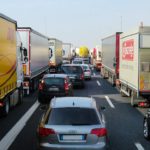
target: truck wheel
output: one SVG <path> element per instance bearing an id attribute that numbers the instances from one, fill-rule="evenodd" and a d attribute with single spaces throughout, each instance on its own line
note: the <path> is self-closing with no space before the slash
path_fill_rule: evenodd
<path id="1" fill-rule="evenodd" d="M 147 118 L 145 118 L 143 124 L 143 132 L 144 138 L 147 138 L 145 139 L 150 140 L 150 120 Z"/>
<path id="2" fill-rule="evenodd" d="M 131 102 L 130 102 L 132 107 L 136 107 L 137 106 L 134 101 L 135 96 L 134 95 L 134 91 L 131 91 Z"/>
<path id="3" fill-rule="evenodd" d="M 7 97 L 3 108 L 3 116 L 7 116 L 9 112 L 10 108 L 10 103 L 8 98 Z"/>
<path id="4" fill-rule="evenodd" d="M 18 92 L 18 103 L 19 105 L 22 104 L 23 100 L 23 94 L 24 96 L 23 92 L 23 88 L 21 87 Z"/>

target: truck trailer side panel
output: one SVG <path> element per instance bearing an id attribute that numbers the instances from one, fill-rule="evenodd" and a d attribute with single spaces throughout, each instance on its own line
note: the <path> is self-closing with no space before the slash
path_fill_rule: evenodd
<path id="1" fill-rule="evenodd" d="M 17 80 L 16 63 L 17 63 L 16 56 L 16 24 L 15 24 L 0 17 L 0 26 L 1 30 L 0 31 L 0 100 L 6 96 L 7 94 L 15 89 L 17 85 Z"/>
<path id="2" fill-rule="evenodd" d="M 48 54 L 48 39 L 38 35 L 32 32 L 31 31 L 30 39 L 31 45 L 30 49 L 31 49 L 30 53 L 31 55 L 31 65 L 30 63 L 31 69 L 31 73 L 32 79 L 35 75 L 36 76 L 42 72 L 43 72 L 48 69 L 48 61 L 49 63 Z"/>
<path id="3" fill-rule="evenodd" d="M 114 60 L 116 57 L 116 35 L 112 35 L 114 36 L 111 36 L 107 38 L 102 40 L 102 62 L 103 66 L 109 69 L 110 71 L 115 72 L 113 64 L 114 64 Z"/>
<path id="4" fill-rule="evenodd" d="M 23 84 L 23 74 L 22 70 L 21 51 L 21 44 L 20 39 L 17 32 L 17 22 L 6 16 L 0 13 L 0 116 L 1 114 L 6 116 L 9 112 L 9 110 L 11 106 L 16 106 L 14 105 L 19 104 L 22 102 L 23 94 L 22 86 Z"/>
<path id="5" fill-rule="evenodd" d="M 135 33 L 135 34 L 129 36 L 125 36 L 125 38 L 122 34 L 121 38 L 120 47 L 120 80 L 128 85 L 132 86 L 134 89 L 138 90 L 139 84 L 138 86 L 139 82 L 138 78 L 139 74 L 138 69 L 139 71 L 139 44 L 138 46 L 139 35 Z"/>

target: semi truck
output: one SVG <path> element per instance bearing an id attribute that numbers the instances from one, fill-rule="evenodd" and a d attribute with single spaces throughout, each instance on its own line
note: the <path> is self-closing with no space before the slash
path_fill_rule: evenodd
<path id="1" fill-rule="evenodd" d="M 101 55 L 102 57 L 102 51 L 100 46 L 98 45 L 97 44 L 96 48 L 93 48 L 92 55 L 92 63 L 94 66 L 96 70 L 97 71 L 101 71 L 102 64 L 102 60 Z"/>
<path id="2" fill-rule="evenodd" d="M 150 97 L 150 27 L 145 26 L 141 26 L 130 32 L 122 33 L 120 37 L 120 50 L 119 59 L 120 57 L 119 66 L 120 91 L 123 97 L 125 95 L 131 97 L 131 105 L 137 105 L 137 104 L 141 106 L 146 105 L 148 104 L 147 101 Z"/>
<path id="3" fill-rule="evenodd" d="M 62 41 L 59 40 L 55 38 L 49 38 L 49 69 L 50 73 L 52 73 L 57 72 L 62 63 L 63 58 L 62 57 Z"/>
<path id="4" fill-rule="evenodd" d="M 18 29 L 17 29 L 20 34 L 23 46 L 23 49 L 25 49 L 23 56 L 23 66 L 24 78 L 24 82 L 23 87 L 25 95 L 29 95 L 32 91 L 36 90 L 38 86 L 39 80 L 44 73 L 47 72 L 48 72 L 49 67 L 48 65 L 49 61 L 48 54 L 49 54 L 48 47 L 48 37 L 45 36 L 40 33 L 29 27 L 18 27 Z"/>
<path id="5" fill-rule="evenodd" d="M 89 57 L 89 49 L 85 46 L 81 46 L 79 49 L 79 57 L 85 58 Z"/>
<path id="6" fill-rule="evenodd" d="M 67 60 L 70 61 L 72 57 L 71 51 L 72 49 L 72 44 L 70 43 L 63 43 L 62 48 L 63 49 L 62 56 L 63 60 Z"/>
<path id="7" fill-rule="evenodd" d="M 15 104 L 20 104 L 22 103 L 23 95 L 23 79 L 22 60 L 22 51 L 23 51 L 21 42 L 19 34 L 17 32 L 17 22 L 10 18 L 0 13 L 0 114 L 5 115 L 7 115 L 9 113 L 10 107 L 17 105 Z"/>
<path id="8" fill-rule="evenodd" d="M 113 86 L 117 83 L 116 82 L 118 83 L 119 75 L 119 54 L 120 40 L 120 36 L 121 32 L 116 32 L 116 33 L 103 39 L 102 40 L 102 61 L 101 74 L 103 78 L 107 78 Z"/>

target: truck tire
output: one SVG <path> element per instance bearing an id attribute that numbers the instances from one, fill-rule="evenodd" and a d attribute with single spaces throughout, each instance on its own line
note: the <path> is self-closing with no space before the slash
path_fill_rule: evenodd
<path id="1" fill-rule="evenodd" d="M 7 116 L 10 110 L 10 103 L 8 98 L 6 98 L 5 102 L 2 113 L 3 116 Z"/>
<path id="2" fill-rule="evenodd" d="M 18 105 L 22 104 L 23 102 L 23 94 L 24 96 L 23 92 L 23 88 L 21 88 L 23 87 L 19 88 L 18 95 Z"/>
<path id="3" fill-rule="evenodd" d="M 150 119 L 146 118 L 145 117 L 143 124 L 143 134 L 145 139 L 150 140 Z"/>
<path id="4" fill-rule="evenodd" d="M 136 107 L 137 105 L 136 103 L 135 105 L 134 98 L 135 98 L 134 91 L 131 91 L 131 99 L 130 103 L 132 107 Z"/>

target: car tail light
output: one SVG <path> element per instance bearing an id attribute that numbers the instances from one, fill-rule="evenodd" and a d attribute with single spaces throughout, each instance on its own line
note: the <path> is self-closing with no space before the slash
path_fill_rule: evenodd
<path id="1" fill-rule="evenodd" d="M 84 80 L 84 74 L 81 74 L 80 77 L 80 79 Z"/>
<path id="2" fill-rule="evenodd" d="M 95 128 L 97 129 L 92 129 L 91 132 L 91 134 L 94 134 L 98 136 L 99 137 L 107 136 L 107 129 L 105 128 Z"/>
<path id="3" fill-rule="evenodd" d="M 52 129 L 41 127 L 39 127 L 39 135 L 44 137 L 45 136 L 52 135 L 50 134 L 55 134 L 55 131 Z"/>
<path id="4" fill-rule="evenodd" d="M 65 91 L 68 91 L 69 90 L 69 86 L 67 80 L 65 79 L 64 85 Z"/>
<path id="5" fill-rule="evenodd" d="M 44 80 L 42 80 L 39 84 L 39 88 L 37 89 L 42 90 L 43 90 L 45 82 L 44 84 Z"/>

